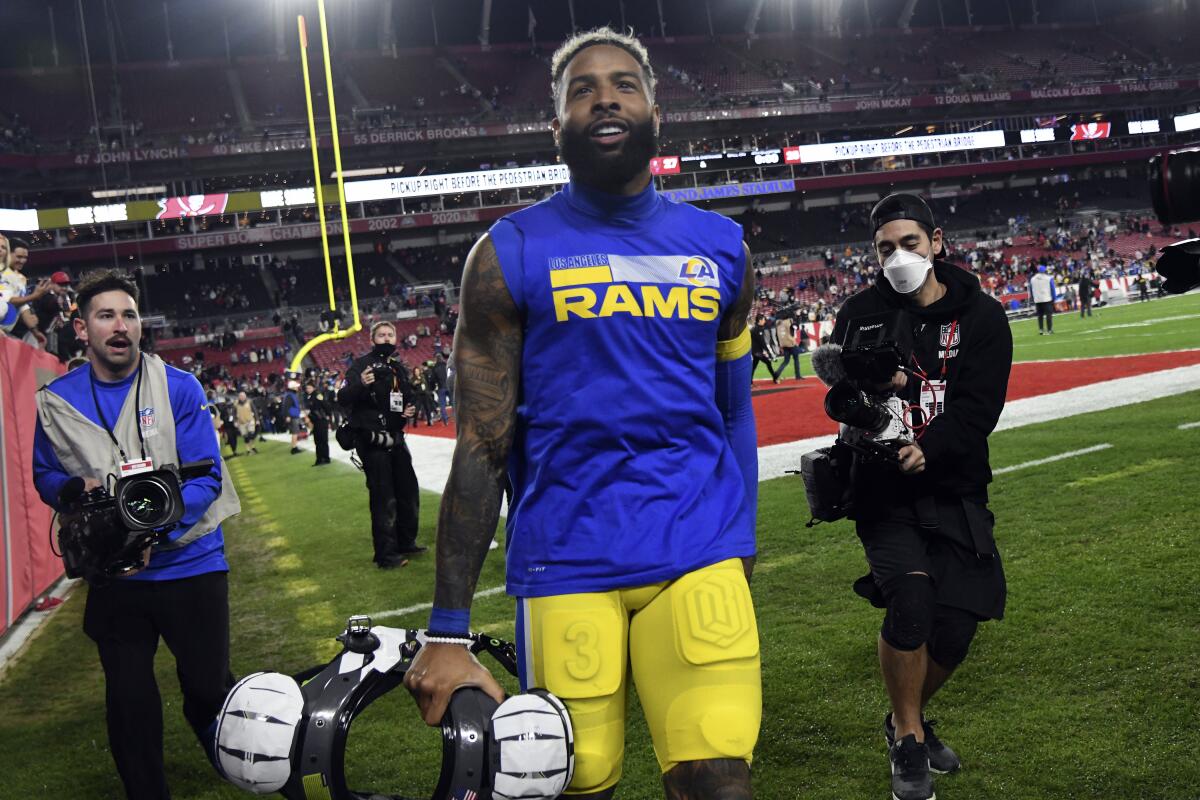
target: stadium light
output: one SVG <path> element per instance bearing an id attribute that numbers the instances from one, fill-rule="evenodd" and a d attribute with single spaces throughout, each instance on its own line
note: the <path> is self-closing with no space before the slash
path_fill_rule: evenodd
<path id="1" fill-rule="evenodd" d="M 38 218 L 38 213 L 36 209 L 10 209 L 0 208 L 0 229 L 25 232 L 36 231 L 40 229 Z"/>
<path id="2" fill-rule="evenodd" d="M 104 199 L 151 195 L 158 196 L 165 195 L 167 188 L 164 184 L 159 186 L 137 187 L 103 190 L 94 190 L 90 193 L 94 199 Z"/>
<path id="3" fill-rule="evenodd" d="M 1200 128 L 1200 112 L 1190 114 L 1174 116 L 1175 127 L 1177 132 L 1186 132 Z"/>

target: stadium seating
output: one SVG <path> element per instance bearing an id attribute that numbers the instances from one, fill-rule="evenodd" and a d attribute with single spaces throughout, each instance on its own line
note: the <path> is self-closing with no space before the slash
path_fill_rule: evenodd
<path id="1" fill-rule="evenodd" d="M 130 65 L 121 67 L 117 74 L 126 119 L 142 124 L 145 130 L 206 133 L 235 119 L 236 111 L 228 81 L 224 73 L 224 65 L 201 63 L 196 64 Z"/>
<path id="2" fill-rule="evenodd" d="M 737 35 L 714 40 L 696 36 L 647 41 L 660 81 L 659 99 L 670 105 L 710 105 L 816 94 L 849 95 L 895 90 L 902 83 L 929 91 L 944 91 L 965 81 L 1000 88 L 1189 74 L 1198 57 L 1187 37 L 1161 37 L 1150 22 L 1135 21 L 1120 37 L 1089 30 L 986 30 L 920 39 L 932 46 L 913 46 L 921 35 L 879 30 L 869 37 L 817 37 L 779 33 L 762 35 L 748 43 Z M 474 118 L 493 113 L 512 119 L 547 113 L 548 69 L 544 54 L 532 55 L 520 44 L 485 49 L 473 46 L 398 51 L 394 57 L 368 52 L 346 53 L 334 74 L 343 114 L 356 110 L 389 110 L 391 124 Z M 240 58 L 231 67 L 222 62 L 200 61 L 96 67 L 92 73 L 97 98 L 109 98 L 115 77 L 126 123 L 143 123 L 142 137 L 166 133 L 202 133 L 237 117 L 226 71 L 232 68 L 253 123 L 261 128 L 291 127 L 305 120 L 300 64 L 295 58 Z M 23 120 L 44 143 L 87 135 L 91 118 L 84 74 L 77 69 L 11 70 L 5 79 L 8 108 L 19 110 Z M 317 116 L 325 116 L 323 66 L 318 59 L 311 61 Z M 110 123 L 107 100 L 100 117 Z M 358 91 L 348 91 L 348 80 Z"/>
<path id="3" fill-rule="evenodd" d="M 159 274 L 148 270 L 144 275 L 145 305 L 147 309 L 179 319 L 264 310 L 273 306 L 273 300 L 255 268 L 247 268 L 204 270 L 200 271 L 176 270 Z"/>
<path id="4" fill-rule="evenodd" d="M 395 256 L 405 269 L 414 275 L 419 281 L 431 283 L 449 280 L 458 283 L 461 277 L 463 262 L 474 241 L 468 241 L 463 243 L 417 248 L 407 248 L 396 251 Z"/>
<path id="5" fill-rule="evenodd" d="M 13 71 L 3 77 L 6 110 L 17 112 L 38 139 L 58 141 L 81 138 L 89 132 L 92 118 L 85 73 L 78 69 L 63 68 L 32 71 Z M 106 70 L 98 69 L 93 71 L 98 93 L 108 91 L 104 79 L 108 74 Z"/>
<path id="6" fill-rule="evenodd" d="M 437 56 L 432 50 L 398 53 L 396 58 L 373 55 L 363 55 L 344 61 L 345 67 L 372 108 L 391 106 L 410 119 L 435 113 L 464 114 L 478 114 L 482 108 L 479 100 L 469 93 L 460 93 L 460 83 L 436 62 Z M 414 103 L 418 97 L 423 99 L 424 105 L 418 108 Z"/>
<path id="7" fill-rule="evenodd" d="M 438 342 L 444 349 L 449 350 L 451 343 L 447 335 L 437 333 L 438 323 L 437 318 L 426 317 L 422 318 L 398 320 L 394 322 L 397 330 L 397 356 L 412 368 L 435 357 Z M 369 332 L 369 325 L 363 325 L 366 329 L 346 338 L 317 345 L 310 353 L 318 368 L 341 371 L 346 367 L 346 353 L 358 358 L 372 348 Z M 434 335 L 417 338 L 417 347 L 410 349 L 403 345 L 404 340 L 426 325 L 434 331 Z"/>
<path id="8" fill-rule="evenodd" d="M 279 289 L 279 299 L 290 306 L 328 304 L 328 289 L 323 260 L 318 258 L 290 259 L 287 263 L 275 262 L 269 268 Z M 385 256 L 373 253 L 356 253 L 354 257 L 357 295 L 362 299 L 396 295 L 406 282 L 390 264 Z M 349 291 L 343 258 L 336 256 L 332 260 L 332 269 L 334 277 L 335 297 L 340 301 L 349 299 Z M 291 277 L 295 277 L 295 285 L 291 286 Z"/>
<path id="9" fill-rule="evenodd" d="M 281 60 L 275 61 L 256 60 L 238 62 L 236 72 L 247 107 L 252 119 L 263 125 L 302 121 L 306 119 L 305 99 L 301 64 L 296 60 Z M 319 118 L 328 119 L 327 102 L 325 98 L 323 67 L 319 60 L 310 59 L 311 78 L 313 83 L 314 114 Z M 335 82 L 335 92 L 340 87 Z"/>
<path id="10" fill-rule="evenodd" d="M 245 359 L 250 351 L 264 348 L 272 350 L 285 345 L 285 338 L 276 328 L 251 338 L 239 339 L 234 346 L 226 350 L 211 344 L 184 344 L 176 340 L 157 350 L 158 355 L 170 364 L 186 371 L 191 371 L 197 366 L 196 353 L 203 354 L 203 368 L 219 367 L 225 370 L 235 379 L 249 378 L 258 372 L 264 376 L 282 373 L 288 366 L 288 358 L 275 358 L 271 361 L 261 360 L 254 364 Z M 231 363 L 235 353 L 238 357 L 238 363 Z"/>

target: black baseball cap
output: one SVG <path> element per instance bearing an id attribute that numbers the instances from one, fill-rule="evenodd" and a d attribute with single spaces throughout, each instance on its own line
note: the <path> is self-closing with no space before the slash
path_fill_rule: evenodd
<path id="1" fill-rule="evenodd" d="M 875 205 L 870 214 L 870 220 L 873 233 L 889 222 L 904 219 L 912 220 L 926 228 L 928 234 L 937 228 L 932 211 L 921 195 L 899 192 L 886 196 Z"/>

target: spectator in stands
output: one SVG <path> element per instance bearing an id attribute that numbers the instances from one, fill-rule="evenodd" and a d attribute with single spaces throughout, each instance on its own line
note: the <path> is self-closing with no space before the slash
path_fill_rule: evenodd
<path id="1" fill-rule="evenodd" d="M 27 290 L 27 279 L 23 272 L 29 258 L 29 245 L 21 239 L 10 240 L 0 233 L 0 299 L 18 309 L 19 319 L 10 331 L 11 335 L 24 339 L 29 343 L 41 347 L 46 346 L 46 337 L 38 328 L 38 319 L 32 308 L 33 304 L 52 291 L 52 282 L 48 279 L 41 279 L 33 290 Z"/>
<path id="2" fill-rule="evenodd" d="M 9 304 L 6 300 L 0 299 L 0 332 L 8 333 L 19 318 L 19 313 L 17 309 Z"/>
<path id="3" fill-rule="evenodd" d="M 69 275 L 63 271 L 57 271 L 50 277 L 51 290 L 32 304 L 38 321 L 38 328 L 47 338 L 46 351 L 56 354 L 63 363 L 83 350 L 70 323 L 71 316 L 75 309 L 75 295 Z"/>

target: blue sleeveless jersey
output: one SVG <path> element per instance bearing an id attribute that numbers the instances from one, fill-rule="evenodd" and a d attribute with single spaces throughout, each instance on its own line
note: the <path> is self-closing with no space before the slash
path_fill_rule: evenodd
<path id="1" fill-rule="evenodd" d="M 720 319 L 739 293 L 745 272 L 741 227 L 726 217 L 660 197 L 652 185 L 636 197 L 609 196 L 573 182 L 550 198 L 499 220 L 489 231 L 508 287 L 525 323 L 516 430 L 509 470 L 513 491 L 508 518 L 507 582 L 510 595 L 538 596 L 601 591 L 668 580 L 728 558 L 754 554 L 754 509 L 744 502 L 743 480 L 715 400 L 716 349 Z"/>

